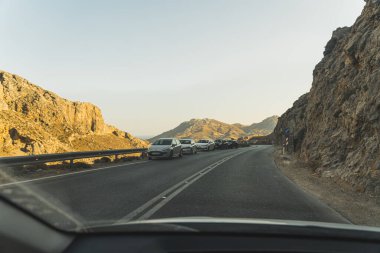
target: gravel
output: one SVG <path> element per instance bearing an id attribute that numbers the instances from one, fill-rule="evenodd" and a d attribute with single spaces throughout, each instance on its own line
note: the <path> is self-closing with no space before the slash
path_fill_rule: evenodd
<path id="1" fill-rule="evenodd" d="M 274 152 L 275 161 L 277 165 L 286 176 L 305 191 L 313 195 L 334 209 L 354 224 L 359 225 L 380 226 L 380 197 L 366 193 L 357 192 L 348 185 L 343 182 L 338 180 L 333 177 L 322 177 L 314 173 L 312 169 L 298 162 L 296 158 L 290 155 L 282 155 L 281 150 L 277 148 Z"/>

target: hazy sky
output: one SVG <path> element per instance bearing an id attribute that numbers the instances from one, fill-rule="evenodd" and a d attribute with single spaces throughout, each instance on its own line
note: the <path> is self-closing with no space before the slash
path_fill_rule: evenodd
<path id="1" fill-rule="evenodd" d="M 100 107 L 107 122 L 136 135 L 153 135 L 174 127 L 183 121 L 193 118 L 213 118 L 230 123 L 252 124 L 272 115 L 281 115 L 301 95 L 310 89 L 314 67 L 322 57 L 324 48 L 333 30 L 340 26 L 351 26 L 365 5 L 363 0 L 259 0 L 184 0 L 88 1 L 68 0 L 62 1 L 0 0 L 0 69 L 21 75 L 31 81 L 68 99 L 92 102 Z"/>

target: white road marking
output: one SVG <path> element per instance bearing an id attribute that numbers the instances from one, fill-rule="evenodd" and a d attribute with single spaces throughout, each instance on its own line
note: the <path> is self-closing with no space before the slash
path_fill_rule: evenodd
<path id="1" fill-rule="evenodd" d="M 212 164 L 197 172 L 178 183 L 164 191 L 141 206 L 114 223 L 115 224 L 122 224 L 127 222 L 133 219 L 136 220 L 140 220 L 147 219 L 151 216 L 181 192 L 202 177 L 220 165 L 234 157 L 243 153 L 244 153 L 249 151 L 253 149 L 249 149 L 234 154 L 226 157 Z"/>
<path id="2" fill-rule="evenodd" d="M 88 173 L 101 170 L 118 167 L 127 166 L 136 164 L 140 164 L 148 162 L 149 161 L 142 161 L 144 162 L 139 162 L 124 164 L 117 165 L 104 167 L 94 169 L 90 169 L 82 171 L 74 172 L 58 175 L 50 176 L 39 178 L 27 180 L 11 182 L 11 183 L 0 184 L 0 187 L 14 185 L 31 182 L 49 179 L 55 178 L 68 176 L 77 174 Z"/>

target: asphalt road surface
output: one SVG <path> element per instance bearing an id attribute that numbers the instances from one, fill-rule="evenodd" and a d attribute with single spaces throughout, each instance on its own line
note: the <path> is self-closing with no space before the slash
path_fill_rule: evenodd
<path id="1" fill-rule="evenodd" d="M 9 188 L 23 186 L 40 193 L 49 202 L 64 208 L 65 212 L 69 213 L 77 219 L 86 224 L 114 224 L 137 220 L 174 217 L 223 217 L 279 219 L 332 222 L 345 223 L 349 222 L 336 212 L 300 189 L 282 174 L 275 164 L 272 156 L 273 146 L 255 146 L 241 149 L 204 152 L 170 160 L 141 161 L 134 163 L 127 163 L 107 168 L 69 175 L 36 180 L 15 185 L 6 186 Z"/>

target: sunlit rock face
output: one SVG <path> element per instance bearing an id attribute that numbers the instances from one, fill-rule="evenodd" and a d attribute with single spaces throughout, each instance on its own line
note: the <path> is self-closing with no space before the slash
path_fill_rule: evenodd
<path id="1" fill-rule="evenodd" d="M 124 132 L 106 124 L 98 107 L 89 103 L 74 102 L 64 99 L 53 93 L 33 84 L 21 77 L 4 71 L 0 71 L 0 155 L 18 155 L 51 153 L 80 150 L 91 150 L 115 148 L 127 148 L 147 145 L 146 143 Z"/>
<path id="2" fill-rule="evenodd" d="M 290 128 L 294 136 L 296 153 L 299 158 L 310 165 L 320 174 L 335 178 L 340 181 L 347 182 L 360 191 L 380 193 L 380 53 L 380 1 L 367 1 L 367 3 L 361 14 L 352 27 L 338 28 L 333 34 L 331 39 L 326 46 L 323 59 L 317 65 L 313 73 L 313 81 L 311 90 L 294 103 L 293 107 L 280 117 L 274 133 L 279 144 L 283 129 Z"/>

